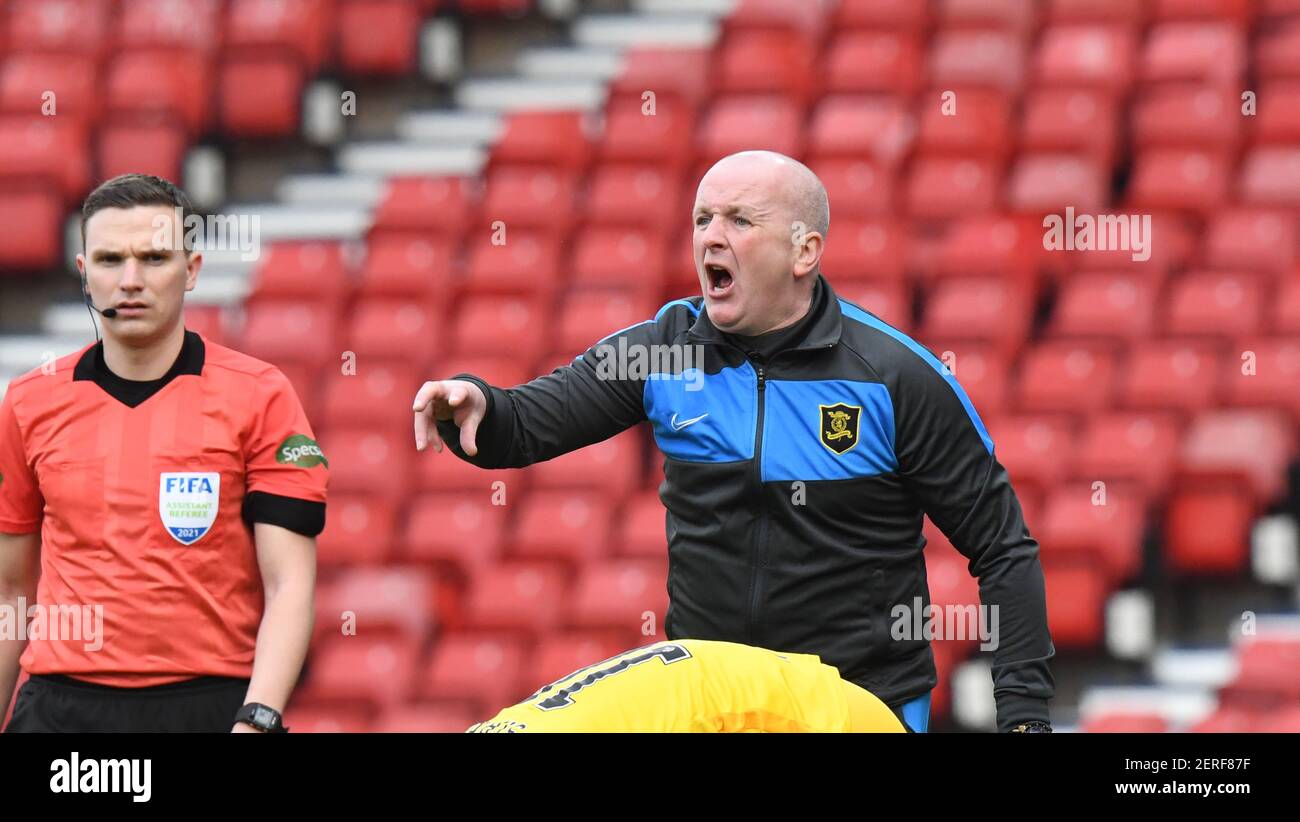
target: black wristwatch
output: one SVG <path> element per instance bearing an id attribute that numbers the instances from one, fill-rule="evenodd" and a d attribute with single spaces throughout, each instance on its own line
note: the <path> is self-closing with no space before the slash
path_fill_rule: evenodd
<path id="1" fill-rule="evenodd" d="M 1032 720 L 1018 725 L 1009 732 L 1014 733 L 1052 733 L 1053 730 L 1049 722 L 1036 720 Z"/>
<path id="2" fill-rule="evenodd" d="M 280 713 L 274 709 L 260 703 L 248 703 L 241 707 L 235 716 L 235 721 L 247 724 L 259 730 L 269 733 L 286 733 L 289 729 L 283 725 L 283 719 Z"/>

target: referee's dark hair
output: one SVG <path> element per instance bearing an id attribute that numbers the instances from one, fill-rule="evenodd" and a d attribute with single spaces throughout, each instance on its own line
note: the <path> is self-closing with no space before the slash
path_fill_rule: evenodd
<path id="1" fill-rule="evenodd" d="M 86 223 L 96 212 L 108 208 L 128 209 L 137 206 L 167 206 L 181 209 L 182 222 L 192 211 L 193 206 L 187 195 L 178 187 L 166 179 L 151 175 L 136 173 L 128 173 L 107 180 L 91 192 L 83 203 L 81 218 L 81 234 L 84 250 L 86 237 Z M 192 250 L 186 238 L 184 247 L 187 253 Z"/>

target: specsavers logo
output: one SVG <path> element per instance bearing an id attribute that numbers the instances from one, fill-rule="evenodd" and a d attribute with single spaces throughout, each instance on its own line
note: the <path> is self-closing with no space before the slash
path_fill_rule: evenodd
<path id="1" fill-rule="evenodd" d="M 304 468 L 309 468 L 323 464 L 327 469 L 330 465 L 316 442 L 305 435 L 291 435 L 277 448 L 276 461 L 285 464 L 292 464 Z"/>

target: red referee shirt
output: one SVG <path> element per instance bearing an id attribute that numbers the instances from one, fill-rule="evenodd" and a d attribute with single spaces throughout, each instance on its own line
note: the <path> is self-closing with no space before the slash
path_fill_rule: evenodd
<path id="1" fill-rule="evenodd" d="M 182 350 L 171 370 L 159 381 L 124 381 L 105 367 L 101 344 L 91 346 L 12 382 L 0 406 L 0 533 L 41 533 L 41 572 L 36 607 L 48 614 L 65 605 L 89 611 L 102 605 L 102 647 L 46 629 L 42 639 L 31 634 L 20 664 L 32 674 L 65 674 L 103 684 L 142 687 L 203 675 L 249 677 L 264 602 L 250 524 L 264 521 L 313 537 L 323 529 L 328 468 L 290 382 L 274 367 L 186 332 Z"/>

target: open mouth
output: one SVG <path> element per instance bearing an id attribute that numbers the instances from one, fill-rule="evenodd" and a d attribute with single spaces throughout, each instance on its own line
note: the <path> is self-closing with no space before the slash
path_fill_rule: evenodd
<path id="1" fill-rule="evenodd" d="M 732 271 L 724 265 L 713 263 L 705 263 L 704 270 L 708 279 L 708 291 L 710 296 L 717 297 L 723 296 L 730 290 L 734 283 L 734 277 Z"/>

